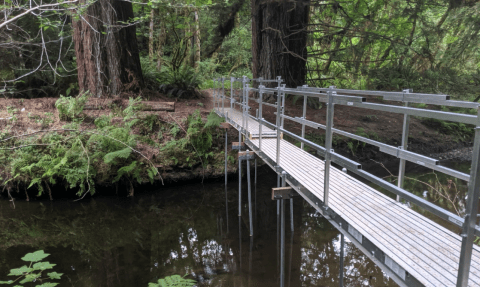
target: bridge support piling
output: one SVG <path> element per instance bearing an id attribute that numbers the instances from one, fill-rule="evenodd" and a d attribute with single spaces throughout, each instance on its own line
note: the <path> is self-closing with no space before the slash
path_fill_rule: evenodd
<path id="1" fill-rule="evenodd" d="M 254 188 L 255 196 L 254 203 L 255 217 L 255 221 L 257 218 L 257 209 L 256 205 L 257 191 L 257 158 L 255 155 L 254 166 L 254 174 L 255 172 L 254 179 Z"/>
<path id="2" fill-rule="evenodd" d="M 277 270 L 281 269 L 280 268 L 280 266 L 278 260 L 280 257 L 280 216 L 280 200 L 276 200 L 277 208 Z M 280 174 L 277 173 L 277 187 L 280 187 Z"/>
<path id="3" fill-rule="evenodd" d="M 225 129 L 225 196 L 226 212 L 226 216 L 227 232 L 228 234 L 229 229 L 228 210 L 228 195 L 227 191 L 228 175 L 228 129 Z M 228 112 L 226 117 L 227 119 L 228 117 Z"/>
<path id="4" fill-rule="evenodd" d="M 345 285 L 343 283 L 344 279 L 344 245 L 345 243 L 344 238 L 344 234 L 340 232 L 341 238 L 340 237 L 341 242 L 340 259 L 339 282 L 339 286 L 342 287 Z"/>
<path id="5" fill-rule="evenodd" d="M 280 266 L 281 270 L 280 274 L 280 287 L 284 287 L 285 285 L 285 199 L 281 199 L 281 234 L 280 259 Z"/>
<path id="6" fill-rule="evenodd" d="M 250 170 L 250 160 L 248 156 L 247 157 L 246 163 L 247 165 L 247 179 L 248 197 L 249 214 L 250 236 L 253 236 L 253 223 L 252 208 L 251 189 Z"/>
<path id="7" fill-rule="evenodd" d="M 240 157 L 238 157 L 238 161 L 239 167 L 238 165 L 239 179 L 239 191 L 238 208 L 238 216 L 241 216 L 241 201 L 242 186 L 241 184 L 242 178 L 241 163 L 242 161 Z M 242 139 L 241 128 L 239 130 L 239 144 L 243 143 L 242 142 Z M 239 151 L 240 153 L 240 150 Z"/>
<path id="8" fill-rule="evenodd" d="M 293 214 L 293 199 L 292 197 L 289 199 L 290 203 L 290 217 L 291 229 L 292 233 L 294 231 Z M 286 187 L 286 174 L 288 174 L 284 171 L 283 170 L 281 177 L 281 185 L 282 187 Z"/>

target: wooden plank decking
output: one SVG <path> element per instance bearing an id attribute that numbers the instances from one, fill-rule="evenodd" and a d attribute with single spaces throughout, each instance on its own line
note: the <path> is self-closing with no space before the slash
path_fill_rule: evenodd
<path id="1" fill-rule="evenodd" d="M 378 247 L 387 255 L 413 276 L 426 286 L 455 286 L 460 253 L 461 237 L 436 223 L 410 209 L 352 177 L 333 167 L 331 169 L 329 207 Z M 280 166 L 289 174 L 319 198 L 323 200 L 324 161 L 304 151 L 285 140 L 281 140 L 280 149 Z M 480 248 L 474 246 L 469 286 L 480 286 Z M 262 150 L 271 160 L 276 161 L 276 139 L 262 139 Z M 254 146 L 258 149 L 258 138 L 250 141 Z"/>
<path id="2" fill-rule="evenodd" d="M 461 246 L 461 237 L 422 215 L 332 166 L 330 178 L 329 207 L 352 227 L 354 227 L 353 233 L 358 232 L 381 250 L 387 257 L 382 262 L 396 273 L 404 276 L 412 276 L 425 286 L 455 286 L 456 282 Z M 280 167 L 312 194 L 323 201 L 324 187 L 324 161 L 284 140 L 280 140 Z M 249 118 L 248 129 L 252 137 L 248 142 L 251 149 L 261 152 L 277 165 L 276 160 L 276 131 L 266 127 L 262 126 L 262 150 L 258 151 L 259 142 L 258 137 L 259 133 L 258 122 L 253 119 Z M 474 244 L 469 281 L 469 286 L 480 286 L 480 248 Z M 237 129 L 242 127 L 242 113 L 226 107 L 225 112 L 231 122 L 235 124 Z M 390 259 L 401 267 L 396 266 L 389 261 Z"/>

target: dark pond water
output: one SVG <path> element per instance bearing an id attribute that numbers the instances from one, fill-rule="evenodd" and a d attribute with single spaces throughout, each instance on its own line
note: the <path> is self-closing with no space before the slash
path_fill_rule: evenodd
<path id="1" fill-rule="evenodd" d="M 270 198 L 271 187 L 276 186 L 276 174 L 264 166 L 259 170 L 253 238 L 248 235 L 248 209 L 244 204 L 243 217 L 238 217 L 237 189 L 238 182 L 231 179 L 229 187 L 229 212 L 228 231 L 225 209 L 224 184 L 220 183 L 199 184 L 166 188 L 153 192 L 138 192 L 134 198 L 97 196 L 92 199 L 75 202 L 71 200 L 37 201 L 28 202 L 16 200 L 15 207 L 5 199 L 0 199 L 0 280 L 13 279 L 7 277 L 9 270 L 24 265 L 20 258 L 30 251 L 43 250 L 51 255 L 46 259 L 56 264 L 54 271 L 64 273 L 60 286 L 144 286 L 161 278 L 174 274 L 186 275 L 198 281 L 198 286 L 279 286 L 279 266 L 276 205 Z M 300 198 L 294 201 L 294 218 L 295 232 L 286 231 L 286 286 L 338 286 L 340 266 L 340 233 Z M 346 238 L 344 268 L 345 286 L 398 286 Z M 427 189 L 427 197 L 448 208 L 448 200 L 440 202 L 425 186 L 414 182 L 405 185 L 423 196 L 423 191 Z M 428 171 L 414 172 L 408 176 L 428 182 L 430 176 Z M 286 227 L 290 225 L 287 215 Z M 458 188 L 463 188 L 461 184 L 457 183 Z"/>

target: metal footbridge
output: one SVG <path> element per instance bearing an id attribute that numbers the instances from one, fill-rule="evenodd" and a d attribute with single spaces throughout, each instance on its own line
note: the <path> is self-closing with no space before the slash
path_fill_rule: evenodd
<path id="1" fill-rule="evenodd" d="M 288 88 L 283 85 L 280 76 L 273 80 L 244 78 L 214 79 L 216 86 L 214 90 L 215 112 L 239 131 L 238 149 L 243 143 L 250 151 L 239 153 L 239 169 L 243 160 L 250 160 L 256 157 L 261 159 L 278 174 L 278 188 L 273 188 L 273 199 L 277 199 L 277 208 L 282 215 L 282 236 L 284 236 L 284 219 L 285 201 L 289 200 L 292 207 L 293 191 L 309 203 L 354 244 L 400 286 L 480 286 L 480 247 L 473 243 L 480 234 L 477 218 L 480 189 L 479 161 L 480 153 L 480 115 L 478 103 L 450 100 L 449 96 L 443 95 L 414 93 L 410 90 L 390 92 L 339 89 L 335 87 L 321 88 L 302 87 Z M 417 116 L 463 123 L 476 126 L 471 174 L 467 174 L 443 166 L 435 159 L 406 150 L 410 116 Z M 459 216 L 403 189 L 405 166 L 407 161 L 468 181 L 468 194 L 465 216 Z M 397 147 L 334 128 L 334 105 L 340 105 L 377 111 L 383 111 L 404 115 L 402 145 Z M 397 186 L 363 170 L 360 164 L 335 152 L 332 148 L 333 133 L 379 147 L 380 151 L 401 159 Z M 323 102 L 327 107 L 325 124 L 306 120 L 308 97 Z M 303 117 L 287 116 L 285 109 L 285 95 L 303 96 Z M 460 234 L 444 227 L 412 209 L 401 201 L 411 203 L 461 228 Z M 430 105 L 449 106 L 478 109 L 475 115 L 412 107 L 410 103 L 424 103 Z M 325 130 L 325 147 L 310 141 L 305 138 L 305 126 Z M 270 123 L 262 117 L 264 106 L 276 108 L 276 123 Z M 285 129 L 285 119 L 301 125 L 301 135 L 296 134 Z M 364 182 L 371 183 L 397 195 L 396 199 L 387 196 Z M 251 197 L 249 186 L 250 235 L 254 234 L 251 216 Z M 304 151 L 304 145 L 313 148 L 321 158 Z M 381 97 L 389 102 L 376 103 L 367 101 L 374 97 Z M 266 95 L 277 99 L 274 104 L 263 101 Z M 276 88 L 267 88 L 262 84 L 275 82 Z M 225 85 L 230 82 L 230 95 L 225 95 Z M 251 106 L 253 100 L 259 106 L 254 114 Z M 258 88 L 251 87 L 252 82 L 258 82 Z M 301 142 L 299 147 L 291 142 Z M 241 193 L 238 198 L 240 210 Z"/>

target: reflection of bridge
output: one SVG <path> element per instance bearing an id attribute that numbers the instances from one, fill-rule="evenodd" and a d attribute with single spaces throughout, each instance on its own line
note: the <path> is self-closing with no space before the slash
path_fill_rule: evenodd
<path id="1" fill-rule="evenodd" d="M 278 186 L 282 177 L 283 187 L 285 182 L 314 207 L 397 283 L 402 286 L 480 286 L 480 248 L 474 244 L 475 237 L 480 235 L 480 228 L 476 225 L 480 190 L 480 113 L 473 115 L 410 107 L 408 103 L 423 103 L 435 105 L 478 109 L 479 103 L 452 101 L 447 95 L 418 94 L 405 90 L 401 92 L 364 91 L 339 89 L 335 87 L 323 88 L 298 87 L 294 89 L 284 87 L 280 78 L 273 80 L 230 78 L 230 97 L 225 94 L 225 79 L 217 79 L 213 81 L 222 85 L 215 90 L 215 111 L 239 131 L 239 149 L 243 143 L 278 173 Z M 476 125 L 473 160 L 470 175 L 440 165 L 437 160 L 406 150 L 409 131 L 409 116 L 417 116 Z M 406 160 L 467 181 L 469 185 L 465 216 L 461 217 L 407 191 L 402 188 Z M 402 146 L 396 147 L 354 134 L 333 128 L 334 104 L 379 111 L 385 111 L 404 115 Z M 396 186 L 361 169 L 361 165 L 332 151 L 332 138 L 334 133 L 379 147 L 380 151 L 400 158 L 399 180 Z M 414 211 L 400 202 L 400 197 L 462 228 L 461 236 Z M 314 98 L 327 104 L 326 123 L 322 124 L 306 120 L 307 98 Z M 303 97 L 303 117 L 288 116 L 285 112 L 285 98 L 287 94 Z M 279 200 L 277 206 L 282 218 L 282 234 L 284 234 L 284 221 L 285 200 L 291 197 L 289 189 L 274 189 L 272 196 Z M 321 146 L 304 138 L 306 126 L 325 130 L 325 146 Z M 396 201 L 348 174 L 347 171 L 397 195 Z M 283 128 L 285 119 L 298 123 L 302 126 L 302 135 L 297 135 Z M 276 123 L 265 121 L 262 115 L 264 106 L 276 107 Z M 381 97 L 385 100 L 400 102 L 404 105 L 369 103 L 363 96 Z M 303 149 L 305 145 L 317 151 L 325 160 L 317 158 Z M 234 87 L 241 82 L 242 94 L 238 99 L 233 97 Z M 254 154 L 242 152 L 239 157 L 239 169 L 243 159 L 250 160 Z M 259 104 L 255 116 L 251 115 L 249 101 L 254 101 Z M 263 101 L 265 95 L 273 95 L 277 100 L 274 105 Z M 267 88 L 261 85 L 267 82 L 277 82 L 278 88 Z M 260 84 L 258 88 L 251 88 L 248 83 L 254 81 Z M 332 162 L 343 167 L 343 171 L 331 166 Z M 290 142 L 300 142 L 300 148 Z M 251 198 L 249 185 L 249 204 Z"/>

